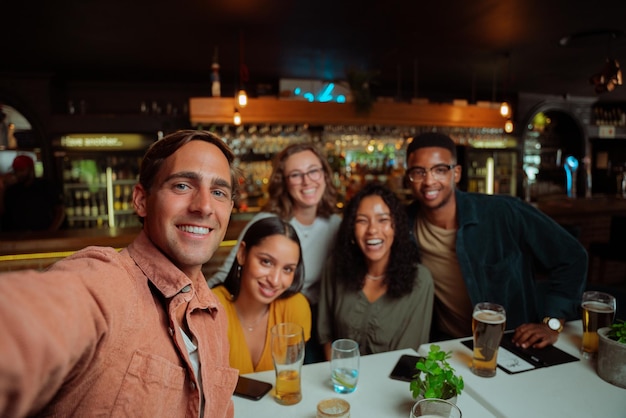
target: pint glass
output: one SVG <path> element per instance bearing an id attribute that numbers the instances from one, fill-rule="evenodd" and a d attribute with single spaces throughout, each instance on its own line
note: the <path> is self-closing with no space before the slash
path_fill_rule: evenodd
<path id="1" fill-rule="evenodd" d="M 506 317 L 505 309 L 500 305 L 486 302 L 476 304 L 474 308 L 472 320 L 473 340 L 474 344 L 473 353 L 473 358 L 471 370 L 475 374 L 482 377 L 493 377 L 496 373 L 498 348 L 505 329 Z"/>
<path id="2" fill-rule="evenodd" d="M 279 403 L 285 405 L 292 405 L 300 402 L 302 398 L 301 387 L 301 370 L 304 358 L 305 348 L 304 334 L 301 326 L 293 323 L 280 323 L 272 327 L 271 332 L 271 344 L 272 356 L 276 375 L 275 396 L 275 400 Z"/>
<path id="3" fill-rule="evenodd" d="M 598 350 L 598 338 L 597 329 L 610 326 L 613 322 L 616 309 L 616 299 L 611 295 L 606 293 L 594 291 L 588 291 L 583 293 L 582 304 L 582 320 L 583 330 L 582 353 L 584 358 L 592 358 Z"/>

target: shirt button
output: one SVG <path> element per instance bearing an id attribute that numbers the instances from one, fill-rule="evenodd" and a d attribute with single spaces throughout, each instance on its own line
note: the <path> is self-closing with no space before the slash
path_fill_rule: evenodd
<path id="1" fill-rule="evenodd" d="M 182 294 L 183 293 L 187 293 L 191 291 L 191 286 L 189 285 L 187 285 L 181 289 Z"/>

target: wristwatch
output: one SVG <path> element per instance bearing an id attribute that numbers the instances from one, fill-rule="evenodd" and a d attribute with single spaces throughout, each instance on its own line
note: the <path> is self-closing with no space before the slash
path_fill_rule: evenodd
<path id="1" fill-rule="evenodd" d="M 543 319 L 543 323 L 548 325 L 549 328 L 559 333 L 563 330 L 563 325 L 559 319 L 558 318 L 550 317 L 546 317 Z"/>

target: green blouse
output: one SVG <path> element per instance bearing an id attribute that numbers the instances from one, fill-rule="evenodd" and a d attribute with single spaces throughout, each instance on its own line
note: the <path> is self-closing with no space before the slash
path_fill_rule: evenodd
<path id="1" fill-rule="evenodd" d="M 415 279 L 415 284 L 411 293 L 398 298 L 392 298 L 385 294 L 372 303 L 368 301 L 362 290 L 347 290 L 344 285 L 333 280 L 330 262 L 322 280 L 318 319 L 318 330 L 320 343 L 324 344 L 340 338 L 348 338 L 357 341 L 362 355 L 408 348 L 418 349 L 421 344 L 428 343 L 432 316 L 434 286 L 430 271 L 420 263 Z"/>

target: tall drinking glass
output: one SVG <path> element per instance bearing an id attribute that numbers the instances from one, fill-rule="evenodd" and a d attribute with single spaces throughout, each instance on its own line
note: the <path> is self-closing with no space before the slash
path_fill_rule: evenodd
<path id="1" fill-rule="evenodd" d="M 597 332 L 599 328 L 610 326 L 613 322 L 616 309 L 616 299 L 611 295 L 606 293 L 595 291 L 588 291 L 583 293 L 582 304 L 582 322 L 583 330 L 582 351 L 583 357 L 589 359 L 594 357 L 598 349 L 599 338 Z"/>
<path id="2" fill-rule="evenodd" d="M 338 339 L 332 343 L 330 367 L 331 367 L 331 377 L 335 392 L 340 393 L 350 393 L 356 390 L 359 372 L 359 368 L 360 356 L 358 342 L 348 339 Z"/>
<path id="3" fill-rule="evenodd" d="M 276 375 L 275 396 L 275 400 L 279 403 L 285 405 L 292 405 L 300 402 L 302 398 L 301 387 L 301 369 L 303 364 L 305 349 L 305 344 L 303 328 L 300 325 L 292 323 L 280 323 L 273 326 L 271 330 L 271 344 L 272 356 Z"/>
<path id="4" fill-rule="evenodd" d="M 488 302 L 475 304 L 472 320 L 473 339 L 474 345 L 471 371 L 475 374 L 482 377 L 491 377 L 496 375 L 498 349 L 505 329 L 506 319 L 505 309 L 500 305 Z"/>

